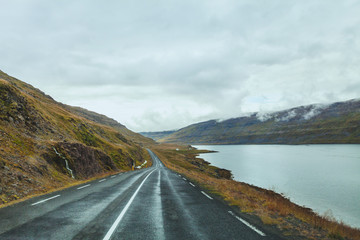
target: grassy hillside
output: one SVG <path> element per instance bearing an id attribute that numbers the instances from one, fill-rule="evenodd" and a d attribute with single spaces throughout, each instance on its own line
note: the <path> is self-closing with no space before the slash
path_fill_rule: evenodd
<path id="1" fill-rule="evenodd" d="M 132 141 L 141 145 L 148 144 L 154 144 L 154 141 L 149 138 L 138 133 L 136 133 L 128 129 L 123 125 L 113 119 L 110 118 L 104 115 L 84 109 L 79 107 L 75 107 L 62 104 L 63 107 L 69 111 L 77 115 L 97 123 L 111 127 L 115 129 L 121 133 L 124 136 Z"/>
<path id="2" fill-rule="evenodd" d="M 133 164 L 139 165 L 146 160 L 150 160 L 147 151 L 141 146 L 153 143 L 153 141 L 129 130 L 124 126 L 105 116 L 79 108 L 67 106 L 55 101 L 49 96 L 37 89 L 0 71 L 0 201 L 0 205 L 29 195 L 45 192 L 52 189 L 61 187 L 94 177 L 119 171 L 126 171 L 131 169 Z"/>
<path id="3" fill-rule="evenodd" d="M 220 122 L 212 120 L 191 125 L 161 138 L 158 142 L 194 144 L 289 144 L 334 143 L 360 143 L 360 100 L 350 100 L 350 101 L 334 103 L 330 105 L 309 105 L 278 112 L 264 114 L 256 113 L 249 116 L 225 120 Z"/>

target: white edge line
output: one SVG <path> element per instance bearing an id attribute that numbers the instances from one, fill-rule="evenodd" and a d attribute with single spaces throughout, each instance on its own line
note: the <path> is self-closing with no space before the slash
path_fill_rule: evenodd
<path id="1" fill-rule="evenodd" d="M 187 179 L 183 177 L 182 179 L 186 181 Z"/>
<path id="2" fill-rule="evenodd" d="M 251 229 L 257 233 L 261 236 L 265 237 L 266 236 L 263 232 L 259 230 L 255 227 L 243 219 L 234 214 L 232 211 L 228 211 L 229 213 L 244 224 Z"/>
<path id="3" fill-rule="evenodd" d="M 194 187 L 196 186 L 192 183 L 190 182 L 189 182 L 190 185 Z"/>
<path id="4" fill-rule="evenodd" d="M 42 203 L 55 198 L 59 197 L 61 195 L 58 195 L 51 197 L 37 202 L 30 205 L 32 206 Z"/>
<path id="5" fill-rule="evenodd" d="M 115 175 L 114 175 L 109 178 L 113 178 L 117 176 Z"/>
<path id="6" fill-rule="evenodd" d="M 82 186 L 76 189 L 78 189 L 79 190 L 90 186 L 92 184 L 88 184 L 83 186 Z"/>
<path id="7" fill-rule="evenodd" d="M 103 179 L 99 181 L 97 182 L 100 182 L 107 181 L 105 180 L 107 179 Z"/>
<path id="8" fill-rule="evenodd" d="M 212 200 L 213 198 L 209 196 L 209 195 L 202 191 L 200 192 L 208 198 Z"/>
<path id="9" fill-rule="evenodd" d="M 123 209 L 120 214 L 111 227 L 103 239 L 104 240 L 109 240 L 114 232 L 116 228 L 120 222 L 127 211 L 131 204 L 135 198 L 140 189 L 147 179 L 156 169 L 155 169 L 149 173 L 141 183 L 137 189 Z"/>

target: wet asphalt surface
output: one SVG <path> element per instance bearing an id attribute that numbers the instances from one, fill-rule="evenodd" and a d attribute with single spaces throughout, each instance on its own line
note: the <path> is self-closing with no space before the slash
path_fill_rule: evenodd
<path id="1" fill-rule="evenodd" d="M 263 227 L 243 219 L 228 206 L 217 200 L 184 177 L 167 169 L 151 151 L 150 153 L 154 161 L 153 167 L 136 171 L 123 173 L 96 180 L 88 183 L 31 199 L 9 207 L 0 209 L 0 239 L 12 240 L 25 239 L 94 239 L 98 240 L 109 239 L 177 239 L 181 240 L 196 239 L 242 239 L 246 240 L 269 239 L 282 239 L 266 232 Z"/>

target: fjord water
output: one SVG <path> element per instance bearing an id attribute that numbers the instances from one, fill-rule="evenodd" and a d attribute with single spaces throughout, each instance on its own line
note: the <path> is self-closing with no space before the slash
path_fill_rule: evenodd
<path id="1" fill-rule="evenodd" d="M 201 154 L 201 157 L 215 166 L 231 170 L 235 180 L 244 182 L 284 194 L 297 204 L 311 208 L 316 212 L 321 214 L 331 215 L 337 219 L 353 227 L 360 228 L 360 145 L 342 145 L 323 144 L 319 145 L 208 145 L 194 146 L 199 149 L 205 149 L 219 151 L 215 153 Z"/>

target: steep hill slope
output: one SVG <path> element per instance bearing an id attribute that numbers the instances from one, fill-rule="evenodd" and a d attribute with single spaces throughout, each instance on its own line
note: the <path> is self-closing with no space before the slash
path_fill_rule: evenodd
<path id="1" fill-rule="evenodd" d="M 303 106 L 283 111 L 265 114 L 255 113 L 249 116 L 230 119 L 221 122 L 212 120 L 191 125 L 161 138 L 158 142 L 197 144 L 299 144 L 322 143 L 360 143 L 360 100 L 350 100 L 350 101 L 334 103 L 330 105 L 315 105 Z"/>
<path id="2" fill-rule="evenodd" d="M 129 130 L 124 126 L 105 116 L 79 108 L 67 106 L 55 101 L 49 96 L 37 89 L 0 71 L 0 204 L 20 198 L 28 195 L 42 192 L 96 176 L 122 170 L 130 170 L 133 164 L 140 165 L 145 159 L 150 160 L 147 152 L 141 145 L 152 144 L 153 141 Z"/>
<path id="3" fill-rule="evenodd" d="M 115 120 L 108 117 L 104 115 L 94 112 L 78 107 L 69 106 L 67 105 L 61 104 L 64 108 L 73 113 L 87 119 L 97 123 L 111 127 L 115 129 L 120 132 L 124 136 L 132 141 L 141 145 L 148 144 L 154 144 L 154 141 L 151 139 L 138 133 L 136 133 L 126 128 L 126 127 Z"/>

